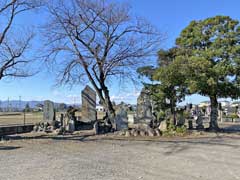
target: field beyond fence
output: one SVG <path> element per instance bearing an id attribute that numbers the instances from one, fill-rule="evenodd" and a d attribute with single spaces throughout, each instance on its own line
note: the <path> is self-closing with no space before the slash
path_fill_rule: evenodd
<path id="1" fill-rule="evenodd" d="M 43 120 L 43 113 L 41 112 L 26 112 L 25 114 L 22 112 L 1 112 L 0 115 L 0 126 L 13 125 L 19 125 L 30 124 L 34 124 Z"/>

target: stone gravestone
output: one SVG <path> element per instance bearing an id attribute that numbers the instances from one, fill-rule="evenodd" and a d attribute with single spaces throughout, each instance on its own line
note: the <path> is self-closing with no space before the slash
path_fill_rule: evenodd
<path id="1" fill-rule="evenodd" d="M 115 122 L 116 124 L 116 130 L 119 130 L 128 129 L 128 117 L 126 109 L 123 108 L 125 107 L 120 107 L 116 112 Z"/>
<path id="2" fill-rule="evenodd" d="M 66 131 L 70 132 L 74 132 L 75 130 L 75 124 L 74 120 L 70 119 L 67 124 L 65 128 L 66 130 Z"/>
<path id="3" fill-rule="evenodd" d="M 66 113 L 64 121 L 66 122 L 64 122 L 64 126 L 66 130 L 67 131 L 72 132 L 76 131 L 75 130 L 76 119 L 75 112 L 77 112 L 77 109 L 73 108 L 75 107 L 69 106 L 67 110 L 67 113 Z"/>
<path id="4" fill-rule="evenodd" d="M 134 114 L 129 114 L 127 115 L 128 119 L 128 124 L 134 124 L 135 123 L 135 119 Z"/>
<path id="5" fill-rule="evenodd" d="M 97 115 L 96 108 L 96 93 L 93 89 L 88 86 L 86 86 L 82 92 L 81 94 L 82 96 L 82 102 L 81 121 L 85 122 L 89 122 L 97 120 L 96 119 L 96 113 Z"/>
<path id="6" fill-rule="evenodd" d="M 55 119 L 54 103 L 48 100 L 46 100 L 45 102 L 44 100 L 43 115 L 43 120 L 47 122 L 52 123 Z"/>
<path id="7" fill-rule="evenodd" d="M 141 121 L 150 122 L 152 119 L 152 109 L 150 96 L 146 89 L 143 89 L 140 94 L 137 100 L 137 121 Z"/>
<path id="8" fill-rule="evenodd" d="M 201 130 L 203 130 L 204 129 L 203 120 L 202 114 L 200 113 L 197 118 L 196 123 L 197 124 L 196 129 Z"/>
<path id="9" fill-rule="evenodd" d="M 179 109 L 179 114 L 177 115 L 178 119 L 177 125 L 180 126 L 186 125 L 185 124 L 184 111 L 182 108 L 180 111 Z"/>

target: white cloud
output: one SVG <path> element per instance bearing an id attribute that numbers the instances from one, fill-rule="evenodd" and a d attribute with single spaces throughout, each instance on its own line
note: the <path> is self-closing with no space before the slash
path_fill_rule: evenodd
<path id="1" fill-rule="evenodd" d="M 54 90 L 50 93 L 52 94 L 51 96 L 51 100 L 55 102 L 60 102 L 68 104 L 80 104 L 81 102 L 81 98 L 79 94 L 70 94 L 67 92 L 63 92 L 59 90 L 55 90 L 57 89 Z"/>
<path id="2" fill-rule="evenodd" d="M 52 92 L 53 96 L 57 96 L 61 95 L 60 91 L 56 90 L 53 90 Z"/>
<path id="3" fill-rule="evenodd" d="M 136 103 L 136 100 L 140 93 L 141 92 L 139 92 L 135 91 L 137 92 L 123 94 L 113 95 L 111 96 L 111 100 L 118 102 L 122 102 L 121 101 L 128 103 Z"/>

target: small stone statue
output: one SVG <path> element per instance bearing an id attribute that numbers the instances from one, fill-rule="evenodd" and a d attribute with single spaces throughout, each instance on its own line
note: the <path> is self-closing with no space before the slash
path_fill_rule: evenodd
<path id="1" fill-rule="evenodd" d="M 71 106 L 70 105 L 67 111 L 65 119 L 65 123 L 63 124 L 65 124 L 65 128 L 66 130 L 71 132 L 75 131 L 75 123 L 76 121 L 75 112 L 78 110 L 76 109 Z"/>

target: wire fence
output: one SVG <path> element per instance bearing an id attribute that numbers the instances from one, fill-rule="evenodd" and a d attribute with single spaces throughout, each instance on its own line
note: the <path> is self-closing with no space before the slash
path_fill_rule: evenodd
<path id="1" fill-rule="evenodd" d="M 15 97 L 9 97 L 5 100 L 0 100 L 0 126 L 22 125 L 33 124 L 35 124 L 41 121 L 43 121 L 43 110 L 44 98 L 43 100 L 35 101 L 25 101 L 21 99 L 25 97 L 23 96 L 16 97 L 18 96 Z M 66 105 L 62 103 L 57 103 L 55 104 L 54 105 L 57 112 L 59 115 L 61 104 Z"/>

